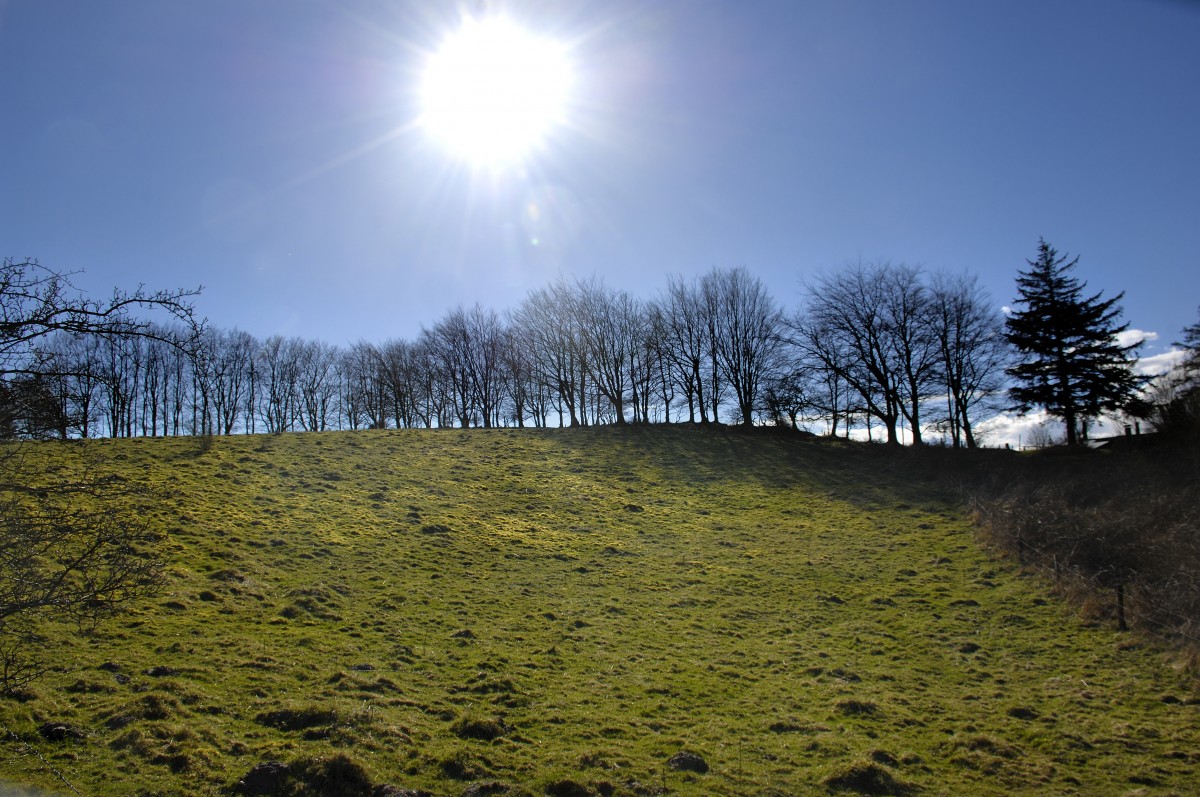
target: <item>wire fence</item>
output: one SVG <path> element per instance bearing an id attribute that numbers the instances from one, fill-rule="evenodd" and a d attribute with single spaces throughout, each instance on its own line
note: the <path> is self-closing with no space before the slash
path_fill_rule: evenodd
<path id="1" fill-rule="evenodd" d="M 44 757 L 38 749 L 15 733 L 4 723 L 0 721 L 0 727 L 3 731 L 4 738 L 13 754 L 19 758 L 36 758 L 44 769 L 53 774 L 72 793 L 81 797 L 83 796 L 60 770 Z M 1 790 L 5 795 L 9 792 Z"/>
<path id="2" fill-rule="evenodd" d="M 1188 546 L 1197 539 L 1178 541 L 1178 547 L 1159 545 L 1157 550 L 1138 549 L 1144 539 L 1134 530 L 1121 543 L 1097 554 L 1105 539 L 1102 529 L 1076 529 L 1076 535 L 1063 534 L 1061 538 L 1080 545 L 1052 545 L 1027 531 L 1030 516 L 1014 520 L 1012 508 L 1000 512 L 986 500 L 973 501 L 985 533 L 992 543 L 1016 559 L 1020 566 L 1054 585 L 1060 591 L 1113 620 L 1120 630 L 1137 629 L 1200 654 L 1200 568 L 1196 568 L 1196 552 Z M 1047 536 L 1063 529 L 1055 528 L 1052 521 L 1033 520 L 1034 525 Z M 1031 515 L 1037 514 L 1040 508 L 1031 503 L 1022 508 Z M 1080 554 L 1079 546 L 1092 547 Z"/>

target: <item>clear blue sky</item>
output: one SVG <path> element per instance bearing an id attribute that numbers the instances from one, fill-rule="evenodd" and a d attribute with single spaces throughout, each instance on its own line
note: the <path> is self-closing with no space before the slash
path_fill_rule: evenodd
<path id="1" fill-rule="evenodd" d="M 977 273 L 1000 306 L 1012 301 L 1015 272 L 1034 256 L 1039 236 L 1081 259 L 1080 276 L 1107 295 L 1125 289 L 1126 318 L 1135 328 L 1160 333 L 1151 355 L 1196 320 L 1200 296 L 1200 3 L 1162 0 L 1015 0 L 976 2 L 618 0 L 455 4 L 392 0 L 0 0 L 0 253 L 86 274 L 77 281 L 87 289 L 206 286 L 198 308 L 217 326 L 345 342 L 413 336 L 459 302 L 507 309 L 560 274 L 601 277 L 614 286 L 648 296 L 664 285 L 666 274 L 699 274 L 714 266 L 746 266 L 789 308 L 800 304 L 802 280 L 850 261 L 879 259 Z M 420 65 L 464 12 L 501 8 L 518 23 L 568 44 L 576 73 L 567 123 L 520 169 L 481 174 L 454 161 L 414 122 Z M 532 200 L 541 211 L 535 226 L 523 211 Z"/>

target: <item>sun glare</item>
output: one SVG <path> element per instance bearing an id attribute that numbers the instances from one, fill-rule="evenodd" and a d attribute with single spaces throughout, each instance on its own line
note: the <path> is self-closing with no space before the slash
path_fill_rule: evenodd
<path id="1" fill-rule="evenodd" d="M 430 58 L 425 69 L 421 88 L 422 124 L 456 155 L 477 165 L 496 166 L 521 159 L 540 144 L 555 126 L 561 124 L 572 74 L 564 45 L 533 35 L 504 18 L 496 17 L 479 20 L 468 19 L 460 30 L 448 37 Z"/>

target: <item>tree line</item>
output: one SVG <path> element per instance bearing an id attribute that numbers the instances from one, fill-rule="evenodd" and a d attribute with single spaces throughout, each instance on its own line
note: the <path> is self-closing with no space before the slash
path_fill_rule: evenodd
<path id="1" fill-rule="evenodd" d="M 381 428 L 556 426 L 639 423 L 771 423 L 849 436 L 855 429 L 891 443 L 936 439 L 967 448 L 979 445 L 978 422 L 1010 404 L 1041 406 L 1085 434 L 1088 421 L 1127 402 L 1137 386 L 1131 372 L 1132 348 L 1115 346 L 1117 299 L 1082 296 L 1082 285 L 1068 273 L 1076 265 L 1044 242 L 1017 283 L 1026 307 L 1006 317 L 970 274 L 929 273 L 905 264 L 855 262 L 808 282 L 801 307 L 788 313 L 745 268 L 713 269 L 698 278 L 670 277 L 656 295 L 643 299 L 596 279 L 556 279 L 504 312 L 479 305 L 453 308 L 414 338 L 338 345 L 297 337 L 257 338 L 244 331 L 176 323 L 144 323 L 125 336 L 118 330 L 58 329 L 12 354 L 0 397 L 2 432 L 9 437 L 169 436 Z M 3 271 L 58 276 L 30 261 L 8 261 Z M 1087 338 L 1090 360 L 1069 368 Z M 1050 316 L 1089 313 L 1073 326 Z M 1045 326 L 1055 341 L 1034 340 Z"/>
<path id="2" fill-rule="evenodd" d="M 1044 243 L 1018 279 L 1018 308 L 1005 318 L 969 275 L 928 274 L 907 265 L 859 262 L 809 283 L 803 307 L 788 314 L 745 269 L 715 269 L 692 280 L 673 276 L 655 298 L 641 299 L 598 281 L 558 279 L 503 314 L 479 306 L 454 308 L 414 339 L 336 347 L 320 341 L 272 336 L 262 341 L 243 331 L 212 328 L 197 320 L 191 303 L 199 291 L 119 292 L 102 301 L 81 295 L 64 275 L 30 260 L 5 259 L 0 267 L 0 439 L 169 436 L 401 427 L 593 425 L 655 422 L 821 424 L 834 435 L 863 427 L 898 445 L 904 425 L 916 444 L 933 432 L 959 446 L 978 446 L 977 421 L 1006 401 L 1041 407 L 1069 423 L 1069 441 L 1100 413 L 1124 405 L 1161 426 L 1195 434 L 1200 421 L 1200 323 L 1184 330 L 1185 361 L 1157 390 L 1133 401 L 1132 346 L 1121 346 L 1118 300 L 1086 295 L 1071 271 L 1076 263 Z M 29 472 L 19 444 L 0 445 L 0 692 L 13 692 L 41 673 L 48 662 L 38 627 L 51 618 L 92 626 L 157 588 L 163 576 L 159 534 L 137 510 L 155 499 L 142 486 L 92 470 L 65 479 Z"/>

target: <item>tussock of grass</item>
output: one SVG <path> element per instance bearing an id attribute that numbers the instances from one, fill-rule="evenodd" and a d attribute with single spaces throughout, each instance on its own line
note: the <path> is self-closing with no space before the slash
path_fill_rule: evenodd
<path id="1" fill-rule="evenodd" d="M 0 717 L 13 735 L 0 745 L 0 780 L 62 790 L 59 772 L 84 794 L 219 795 L 269 761 L 288 769 L 279 789 L 364 788 L 434 794 L 821 794 L 1060 794 L 1187 793 L 1200 760 L 1200 702 L 1192 685 L 1155 646 L 1080 620 L 1013 565 L 992 559 L 977 543 L 967 514 L 939 489 L 917 453 L 726 430 L 609 428 L 588 430 L 387 431 L 215 439 L 204 450 L 193 439 L 133 440 L 35 446 L 29 456 L 67 478 L 86 455 L 166 496 L 148 517 L 166 535 L 167 585 L 162 593 L 88 637 L 67 626 L 43 629 L 58 666 L 19 699 L 0 699 Z M 50 722 L 81 731 L 52 740 L 38 731 Z M 672 766 L 692 754 L 708 768 Z"/>
<path id="2" fill-rule="evenodd" d="M 913 785 L 900 780 L 887 768 L 874 761 L 858 761 L 842 767 L 824 779 L 823 784 L 828 788 L 836 792 L 851 792 L 864 795 L 908 795 L 916 792 L 917 788 Z"/>

